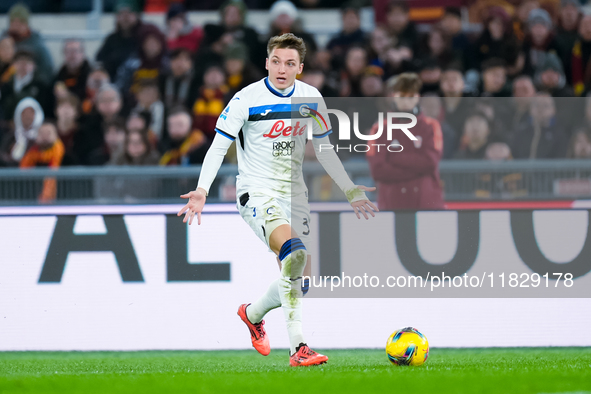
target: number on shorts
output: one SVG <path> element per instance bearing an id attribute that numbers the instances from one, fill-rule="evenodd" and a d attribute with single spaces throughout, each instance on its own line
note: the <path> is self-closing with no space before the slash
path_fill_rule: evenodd
<path id="1" fill-rule="evenodd" d="M 303 223 L 303 224 L 306 228 L 306 231 L 305 231 L 301 234 L 305 235 L 309 235 L 310 231 L 310 230 L 307 218 L 304 218 Z"/>

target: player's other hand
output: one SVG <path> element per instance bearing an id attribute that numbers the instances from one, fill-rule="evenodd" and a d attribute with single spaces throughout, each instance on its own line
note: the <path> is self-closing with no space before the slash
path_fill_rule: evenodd
<path id="1" fill-rule="evenodd" d="M 178 212 L 177 216 L 185 215 L 183 222 L 191 225 L 196 214 L 198 221 L 198 225 L 202 224 L 201 223 L 201 213 L 203 209 L 204 205 L 206 201 L 206 193 L 204 189 L 200 188 L 196 190 L 180 196 L 182 198 L 188 199 L 187 204 Z"/>
<path id="2" fill-rule="evenodd" d="M 369 213 L 372 217 L 375 217 L 375 212 L 379 211 L 377 207 L 367 198 L 356 201 L 351 202 L 351 206 L 352 206 L 357 217 L 360 219 L 360 212 L 364 216 L 367 221 L 369 218 L 367 214 Z M 377 187 L 368 187 L 360 185 L 355 186 L 364 193 L 367 192 L 375 191 Z"/>

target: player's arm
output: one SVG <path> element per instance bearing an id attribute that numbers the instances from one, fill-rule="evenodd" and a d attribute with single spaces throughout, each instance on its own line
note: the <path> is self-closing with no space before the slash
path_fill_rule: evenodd
<path id="1" fill-rule="evenodd" d="M 248 113 L 240 99 L 239 92 L 232 99 L 218 119 L 215 130 L 216 134 L 203 162 L 196 190 L 180 196 L 189 200 L 185 206 L 178 212 L 177 216 L 185 215 L 183 222 L 191 224 L 196 214 L 198 219 L 198 224 L 201 224 L 201 213 L 205 204 L 211 185 L 215 179 L 229 147 L 236 138 L 246 119 Z"/>

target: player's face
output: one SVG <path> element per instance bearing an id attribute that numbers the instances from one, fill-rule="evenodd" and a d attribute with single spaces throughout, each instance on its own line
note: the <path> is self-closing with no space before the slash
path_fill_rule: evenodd
<path id="1" fill-rule="evenodd" d="M 266 61 L 266 68 L 269 72 L 269 78 L 273 85 L 280 89 L 284 89 L 293 85 L 297 75 L 301 73 L 303 69 L 303 63 L 300 62 L 298 51 L 290 48 L 277 48 L 272 51 Z"/>

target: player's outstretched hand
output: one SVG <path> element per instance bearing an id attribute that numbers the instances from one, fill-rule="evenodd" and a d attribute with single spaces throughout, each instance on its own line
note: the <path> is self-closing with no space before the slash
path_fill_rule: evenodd
<path id="1" fill-rule="evenodd" d="M 201 213 L 203 209 L 204 205 L 206 201 L 206 194 L 205 190 L 199 188 L 196 190 L 180 196 L 181 197 L 189 200 L 185 206 L 178 212 L 177 216 L 185 215 L 183 222 L 191 225 L 196 213 L 198 220 L 198 225 L 202 224 L 201 223 Z"/>
<path id="2" fill-rule="evenodd" d="M 367 199 L 362 199 L 362 200 L 351 202 L 351 206 L 352 206 L 357 217 L 360 219 L 360 212 L 364 216 L 367 221 L 369 218 L 367 214 L 368 213 L 373 217 L 375 217 L 375 212 L 379 211 L 377 207 L 373 203 Z M 364 192 L 369 191 L 375 191 L 377 187 L 368 187 L 361 185 L 359 185 L 356 187 Z"/>

